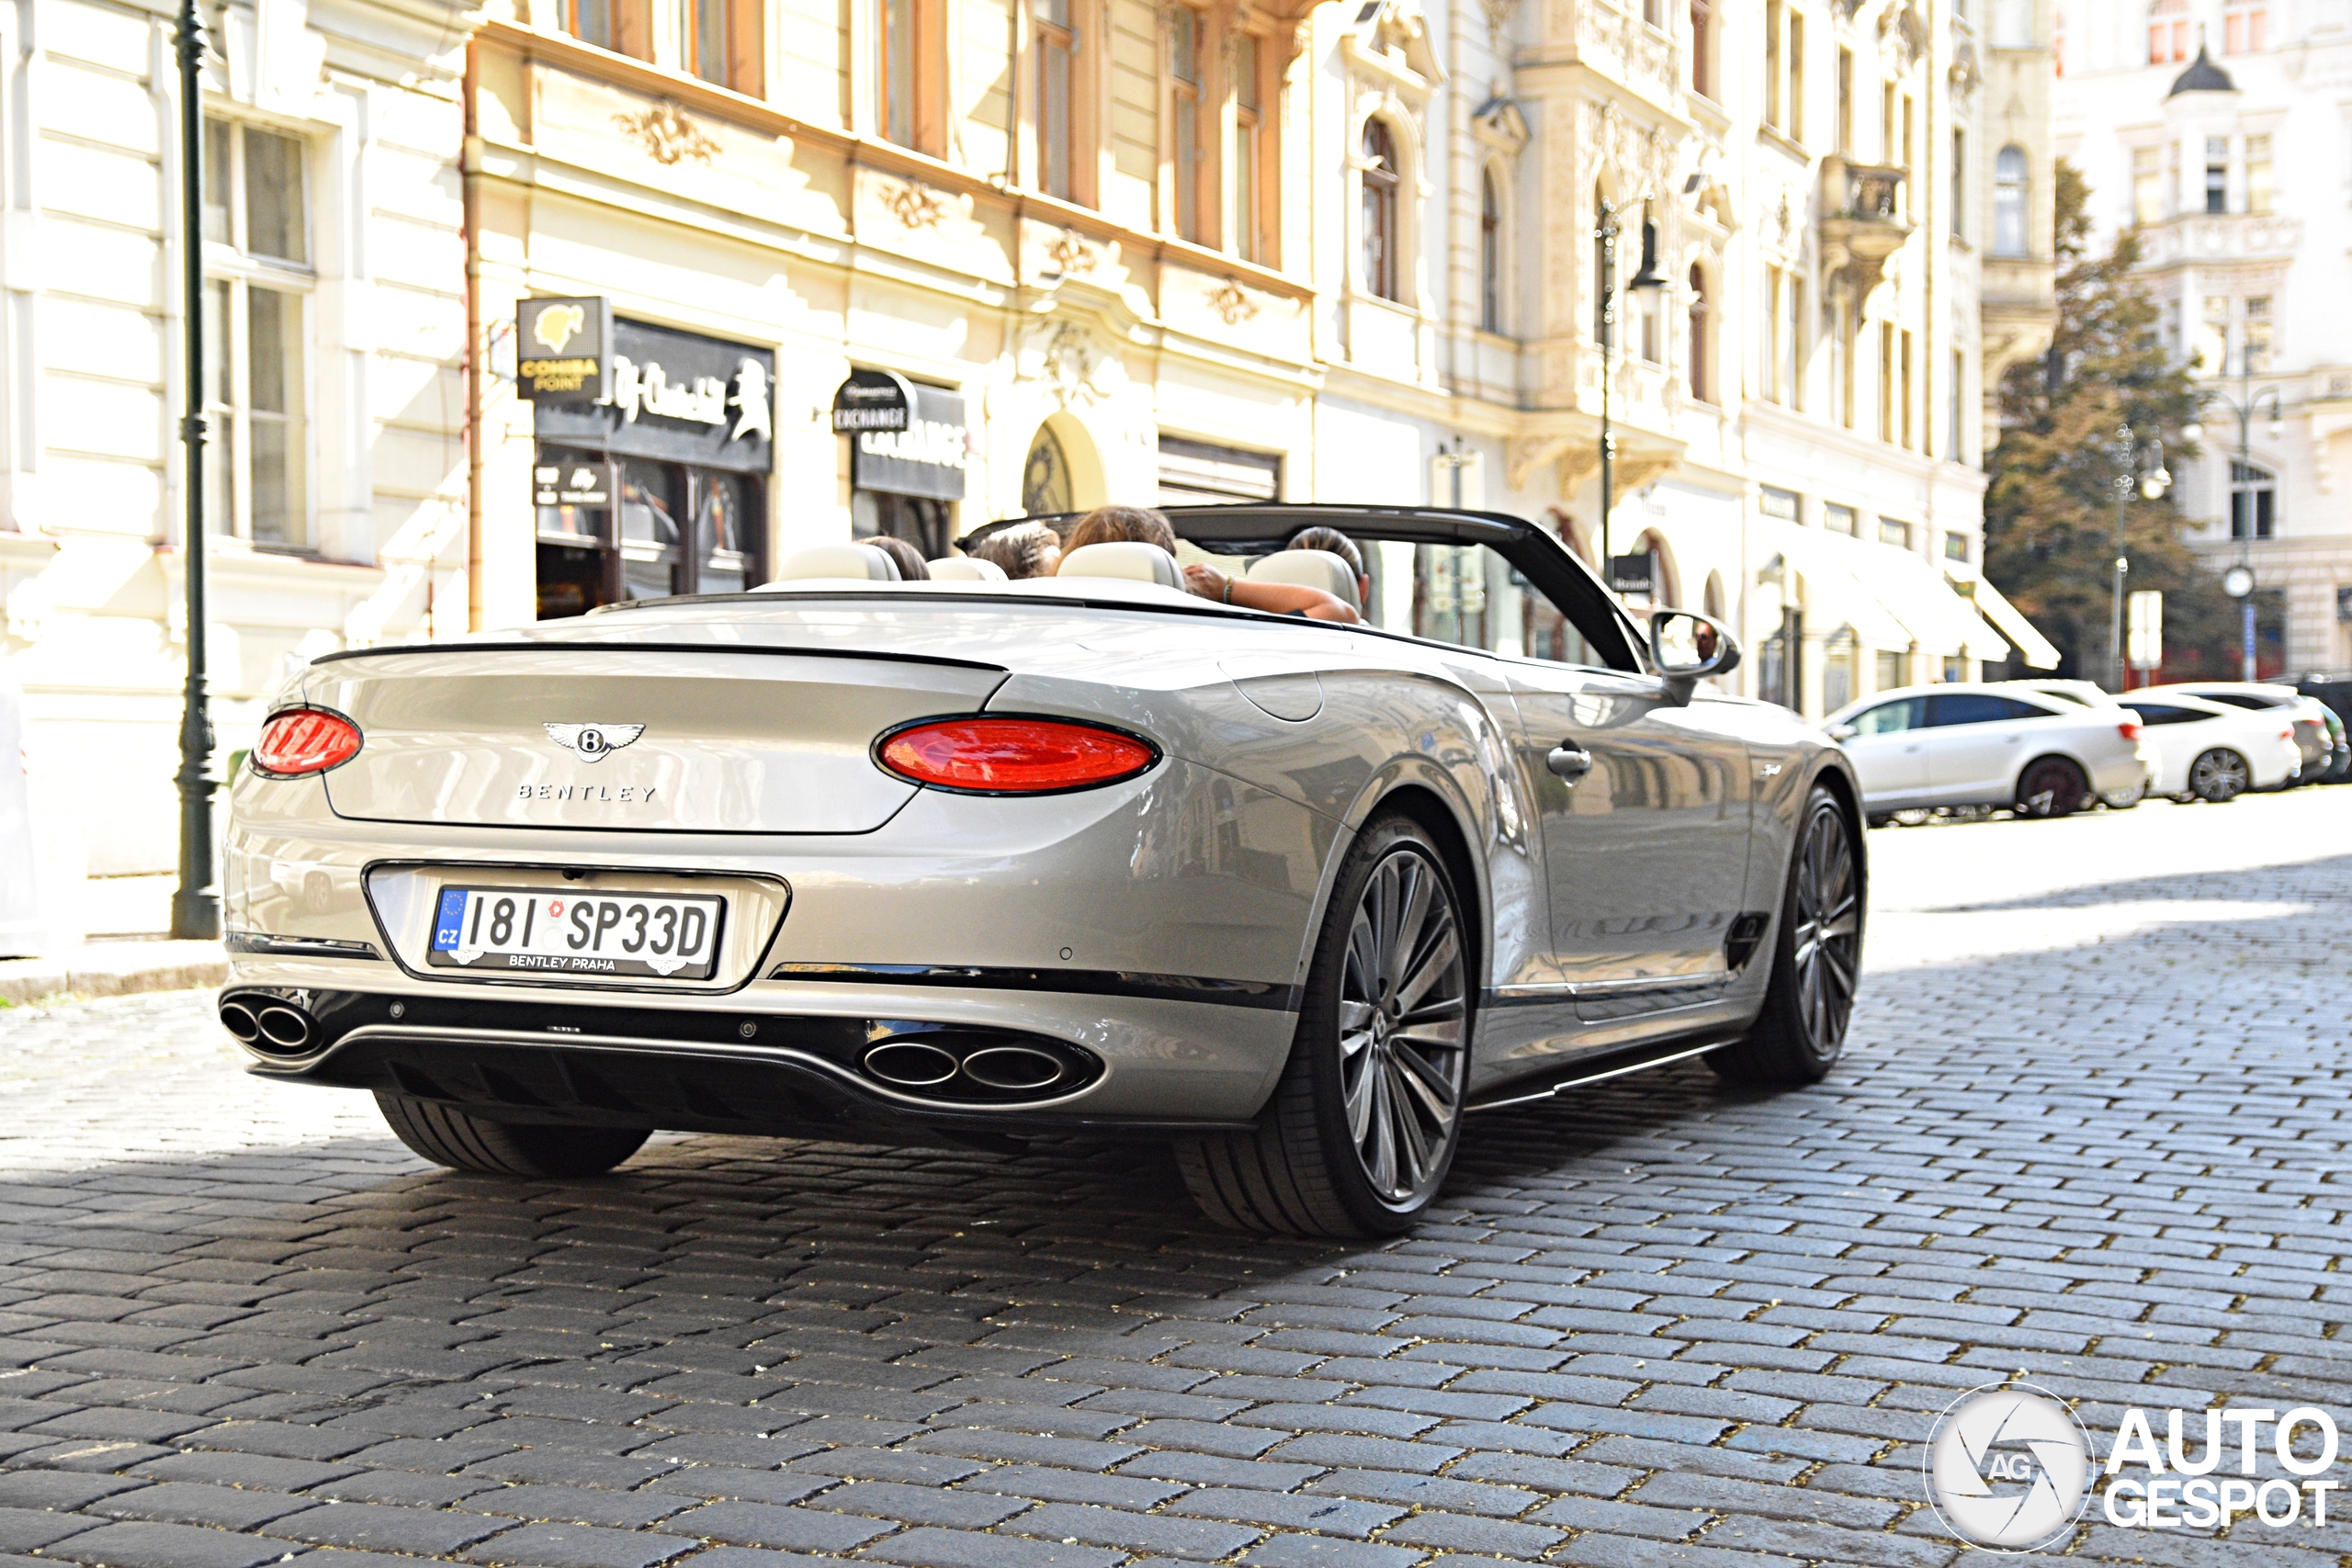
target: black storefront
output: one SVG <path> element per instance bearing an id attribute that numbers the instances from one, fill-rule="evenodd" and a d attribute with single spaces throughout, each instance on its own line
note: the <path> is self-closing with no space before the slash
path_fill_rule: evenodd
<path id="1" fill-rule="evenodd" d="M 740 591 L 765 580 L 766 482 L 773 462 L 774 353 L 764 349 L 598 313 L 602 300 L 526 300 L 519 321 L 525 351 L 522 385 L 535 405 L 534 493 L 539 619 L 576 615 L 603 604 L 674 594 Z"/>
<path id="2" fill-rule="evenodd" d="M 947 556 L 957 529 L 955 507 L 964 499 L 970 442 L 964 399 L 960 392 L 914 382 L 888 370 L 858 369 L 837 390 L 833 405 L 833 429 L 850 440 L 853 536 L 864 538 L 882 535 L 906 539 L 929 559 Z"/>

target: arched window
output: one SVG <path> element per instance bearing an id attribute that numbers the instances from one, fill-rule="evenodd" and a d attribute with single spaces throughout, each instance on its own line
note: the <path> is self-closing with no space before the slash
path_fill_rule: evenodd
<path id="1" fill-rule="evenodd" d="M 1396 300 L 1401 298 L 1399 211 L 1401 180 L 1392 131 L 1376 117 L 1366 121 L 1363 140 L 1363 257 L 1364 284 L 1372 294 Z"/>
<path id="2" fill-rule="evenodd" d="M 2028 174 L 2026 153 L 2015 144 L 2003 147 L 1996 157 L 1992 248 L 1996 256 L 2020 257 L 2028 254 Z"/>
<path id="3" fill-rule="evenodd" d="M 1484 331 L 1499 334 L 1505 331 L 1503 305 L 1503 251 L 1501 197 L 1496 171 L 1489 168 L 1482 177 L 1480 227 L 1480 325 Z"/>
<path id="4" fill-rule="evenodd" d="M 2188 0 L 2153 0 L 2148 9 L 2148 62 L 2153 64 L 2186 62 L 2189 55 L 2189 32 Z"/>
<path id="5" fill-rule="evenodd" d="M 1702 402 L 1712 401 L 1708 371 L 1709 327 L 1705 274 L 1702 266 L 1695 263 L 1690 270 L 1689 339 L 1688 378 L 1693 400 Z"/>

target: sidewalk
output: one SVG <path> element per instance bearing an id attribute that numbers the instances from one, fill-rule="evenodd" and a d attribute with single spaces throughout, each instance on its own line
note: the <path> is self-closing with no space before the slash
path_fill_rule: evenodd
<path id="1" fill-rule="evenodd" d="M 85 886 L 79 927 L 91 934 L 81 943 L 37 957 L 0 960 L 0 1003 L 21 1005 L 60 998 L 78 998 L 216 987 L 226 979 L 226 956 L 220 942 L 167 940 L 170 897 L 176 880 L 167 875 L 92 879 Z"/>

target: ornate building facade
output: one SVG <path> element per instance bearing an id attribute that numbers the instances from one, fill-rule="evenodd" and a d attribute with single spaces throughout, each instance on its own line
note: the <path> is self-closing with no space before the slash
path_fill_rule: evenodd
<path id="1" fill-rule="evenodd" d="M 2166 346 L 2193 366 L 2208 395 L 2199 457 L 2175 462 L 2179 508 L 2197 524 L 2190 541 L 2218 570 L 2243 563 L 2254 571 L 2257 666 L 2263 677 L 2352 667 L 2352 525 L 2343 491 L 2352 439 L 2352 320 L 2340 304 L 2352 279 L 2352 223 L 2344 195 L 2352 163 L 2346 103 L 2352 95 L 2352 26 L 2338 6 L 2290 6 L 2272 0 L 2067 0 L 2065 73 L 2060 84 L 2056 126 L 2061 151 L 2085 173 L 2101 245 L 2121 228 L 2140 231 L 2143 275 L 2158 302 Z"/>

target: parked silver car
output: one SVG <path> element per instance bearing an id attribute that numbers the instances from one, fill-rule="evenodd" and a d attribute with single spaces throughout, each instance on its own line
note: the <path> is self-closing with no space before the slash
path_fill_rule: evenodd
<path id="1" fill-rule="evenodd" d="M 1729 1078 L 1781 1084 L 1816 1079 L 1839 1055 L 1857 977 L 1864 886 L 1858 780 L 1842 752 L 1791 712 L 1710 690 L 1738 655 L 1727 630 L 1682 611 L 1653 615 L 1646 635 L 1549 533 L 1516 518 L 1416 510 L 1263 507 L 1176 511 L 1186 552 L 1261 567 L 1306 525 L 1340 527 L 1368 556 L 1362 626 L 1235 609 L 1188 593 L 1157 546 L 1072 552 L 1051 580 L 903 581 L 845 546 L 758 592 L 651 603 L 452 642 L 327 655 L 290 683 L 234 788 L 225 899 L 235 965 L 219 1009 L 263 1077 L 368 1088 L 409 1146 L 449 1167 L 524 1175 L 595 1173 L 628 1157 L 652 1129 L 982 1144 L 1078 1133 L 1175 1140 L 1192 1192 L 1213 1217 L 1265 1230 L 1352 1235 L 1401 1229 L 1439 1190 L 1467 1111 L 1698 1054 Z"/>
<path id="2" fill-rule="evenodd" d="M 1842 743 L 1861 778 L 1866 811 L 1873 820 L 1922 808 L 2007 807 L 2022 816 L 2046 817 L 2068 814 L 2108 794 L 2143 789 L 2150 765 L 2137 715 L 2116 707 L 2020 690 L 2011 683 L 1951 682 L 1884 691 L 1855 703 L 1829 716 L 1827 730 Z"/>

